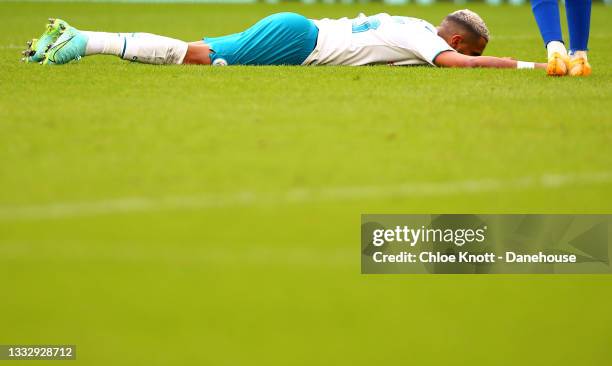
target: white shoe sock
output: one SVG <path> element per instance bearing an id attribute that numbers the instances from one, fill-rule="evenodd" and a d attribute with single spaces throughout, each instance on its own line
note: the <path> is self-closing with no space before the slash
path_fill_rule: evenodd
<path id="1" fill-rule="evenodd" d="M 86 55 L 99 54 L 104 54 L 115 55 L 127 60 L 151 64 L 181 64 L 186 54 L 188 46 L 186 42 L 166 37 L 148 33 L 121 33 L 89 32 L 85 31 L 84 33 L 89 37 L 86 49 Z"/>
<path id="2" fill-rule="evenodd" d="M 546 46 L 548 55 L 548 59 L 550 59 L 555 52 L 560 54 L 562 56 L 567 55 L 567 51 L 564 44 L 562 42 L 556 41 L 550 41 Z"/>

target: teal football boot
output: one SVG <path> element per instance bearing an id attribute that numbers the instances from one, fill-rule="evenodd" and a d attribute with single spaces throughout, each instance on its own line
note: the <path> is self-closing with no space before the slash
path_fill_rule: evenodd
<path id="1" fill-rule="evenodd" d="M 22 52 L 23 56 L 22 61 L 27 63 L 36 62 L 40 62 L 44 60 L 45 53 L 58 38 L 63 31 L 67 27 L 67 23 L 60 19 L 50 18 L 44 33 L 37 39 L 33 39 L 27 42 L 28 48 Z"/>
<path id="2" fill-rule="evenodd" d="M 73 60 L 78 60 L 85 55 L 86 48 L 88 40 L 88 37 L 77 29 L 66 24 L 66 27 L 56 41 L 48 50 L 45 54 L 45 58 L 42 64 L 49 65 L 54 65 L 65 64 Z"/>

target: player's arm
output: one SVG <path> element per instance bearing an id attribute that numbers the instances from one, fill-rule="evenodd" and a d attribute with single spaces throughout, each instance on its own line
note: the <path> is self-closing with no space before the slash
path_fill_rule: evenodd
<path id="1" fill-rule="evenodd" d="M 517 68 L 518 63 L 521 62 L 508 58 L 503 58 L 488 56 L 469 56 L 448 50 L 450 51 L 445 51 L 436 56 L 434 60 L 435 65 L 441 67 L 448 67 L 471 68 L 477 67 L 494 68 Z M 542 63 L 534 63 L 534 68 L 546 68 L 546 64 Z"/>

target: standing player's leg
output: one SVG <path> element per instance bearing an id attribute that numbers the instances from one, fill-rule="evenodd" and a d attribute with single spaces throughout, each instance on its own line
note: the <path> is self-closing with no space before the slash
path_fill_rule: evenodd
<path id="1" fill-rule="evenodd" d="M 561 76 L 567 73 L 569 64 L 569 60 L 562 36 L 560 20 L 559 9 L 557 0 L 531 0 L 532 10 L 545 45 L 547 49 L 548 57 L 547 74 L 554 76 Z"/>
<path id="2" fill-rule="evenodd" d="M 591 68 L 587 58 L 588 43 L 590 27 L 591 4 L 591 0 L 566 0 L 565 2 L 570 40 L 570 65 L 569 74 L 573 76 L 588 76 L 591 72 Z"/>
<path id="3" fill-rule="evenodd" d="M 210 60 L 205 46 L 200 42 L 189 44 L 180 40 L 148 33 L 113 33 L 80 31 L 73 27 L 67 25 L 62 34 L 46 53 L 44 64 L 64 64 L 85 56 L 102 54 L 114 55 L 126 60 L 152 64 L 177 64 L 188 63 L 209 64 Z"/>

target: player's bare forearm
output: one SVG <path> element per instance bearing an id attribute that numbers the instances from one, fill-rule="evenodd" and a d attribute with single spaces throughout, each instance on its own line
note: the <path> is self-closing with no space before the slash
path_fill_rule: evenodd
<path id="1" fill-rule="evenodd" d="M 475 68 L 473 67 L 498 68 L 517 68 L 518 61 L 510 58 L 504 58 L 489 56 L 468 56 L 452 51 L 448 51 L 440 54 L 435 58 L 434 62 L 437 66 L 444 67 Z M 534 63 L 534 68 L 546 68 L 546 64 L 540 63 Z"/>
<path id="2" fill-rule="evenodd" d="M 545 69 L 547 68 L 547 64 L 545 63 L 537 63 L 537 61 L 535 64 L 535 68 L 540 69 Z"/>
<path id="3" fill-rule="evenodd" d="M 516 68 L 519 61 L 509 58 L 502 58 L 490 56 L 476 56 L 471 58 L 470 62 L 469 62 L 467 67 L 476 67 L 499 68 Z M 542 63 L 533 63 L 535 68 L 546 68 L 546 64 Z"/>

